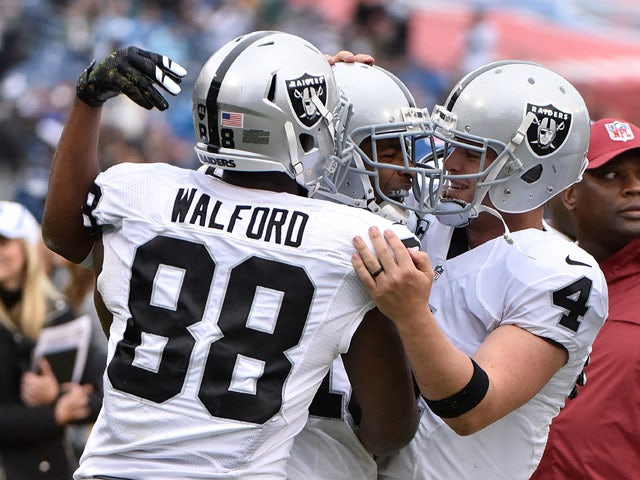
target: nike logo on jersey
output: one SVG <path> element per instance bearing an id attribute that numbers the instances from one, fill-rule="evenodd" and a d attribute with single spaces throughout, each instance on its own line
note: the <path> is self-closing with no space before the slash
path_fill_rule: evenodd
<path id="1" fill-rule="evenodd" d="M 591 265 L 575 260 L 571 259 L 569 255 L 567 255 L 565 259 L 566 263 L 570 265 L 578 265 L 582 266 L 591 267 Z"/>

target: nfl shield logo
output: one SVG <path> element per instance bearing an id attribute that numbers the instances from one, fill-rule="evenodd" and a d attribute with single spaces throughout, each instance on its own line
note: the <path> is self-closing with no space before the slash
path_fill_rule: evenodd
<path id="1" fill-rule="evenodd" d="M 539 157 L 544 157 L 553 153 L 564 144 L 571 128 L 572 114 L 560 110 L 551 104 L 544 106 L 527 104 L 525 115 L 531 112 L 535 115 L 535 119 L 532 123 L 527 131 L 527 143 L 532 152 Z"/>
<path id="2" fill-rule="evenodd" d="M 322 105 L 326 107 L 327 99 L 327 90 L 325 76 L 314 76 L 305 74 L 296 79 L 286 81 L 289 101 L 299 121 L 308 128 L 315 126 L 322 117 L 315 102 L 320 101 Z"/>
<path id="3" fill-rule="evenodd" d="M 635 139 L 634 134 L 631 128 L 628 123 L 616 121 L 616 122 L 605 124 L 606 129 L 609 136 L 612 141 L 619 141 L 624 142 Z"/>

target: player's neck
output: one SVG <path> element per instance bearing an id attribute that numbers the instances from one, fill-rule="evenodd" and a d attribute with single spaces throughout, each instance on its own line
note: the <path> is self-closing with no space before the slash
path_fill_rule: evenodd
<path id="1" fill-rule="evenodd" d="M 225 170 L 221 178 L 226 182 L 240 187 L 265 190 L 277 192 L 282 192 L 305 196 L 304 192 L 300 186 L 291 178 L 284 173 L 280 172 L 242 172 Z"/>
<path id="2" fill-rule="evenodd" d="M 470 248 L 474 248 L 486 242 L 503 235 L 505 231 L 503 224 L 498 218 L 486 212 L 482 212 L 477 218 L 473 219 L 466 228 L 467 240 Z M 542 207 L 541 207 L 528 212 L 515 214 L 501 213 L 501 215 L 511 232 L 532 228 L 542 230 Z"/>

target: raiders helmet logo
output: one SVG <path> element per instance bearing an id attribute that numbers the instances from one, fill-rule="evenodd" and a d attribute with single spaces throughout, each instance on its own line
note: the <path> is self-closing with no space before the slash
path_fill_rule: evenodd
<path id="1" fill-rule="evenodd" d="M 305 74 L 296 79 L 286 81 L 287 89 L 290 103 L 297 117 L 302 124 L 309 128 L 317 124 L 322 117 L 316 102 L 319 101 L 325 108 L 327 101 L 327 93 L 326 80 L 324 76 L 313 76 Z"/>
<path id="2" fill-rule="evenodd" d="M 563 145 L 567 138 L 571 126 L 572 114 L 560 110 L 550 104 L 545 106 L 527 104 L 525 115 L 532 111 L 536 118 L 527 131 L 527 142 L 533 153 L 539 157 L 544 157 L 553 153 Z"/>
<path id="3" fill-rule="evenodd" d="M 201 121 L 205 118 L 206 112 L 206 107 L 204 104 L 200 103 L 198 103 L 197 108 L 197 113 L 198 117 Z"/>

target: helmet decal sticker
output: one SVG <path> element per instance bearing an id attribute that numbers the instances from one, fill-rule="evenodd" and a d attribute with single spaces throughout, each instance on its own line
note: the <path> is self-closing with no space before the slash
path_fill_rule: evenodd
<path id="1" fill-rule="evenodd" d="M 290 103 L 297 117 L 302 124 L 310 128 L 317 124 L 322 117 L 322 115 L 313 99 L 317 97 L 325 108 L 327 101 L 327 93 L 326 80 L 324 76 L 313 76 L 306 73 L 296 79 L 286 81 L 289 98 Z"/>
<path id="2" fill-rule="evenodd" d="M 242 131 L 242 143 L 257 144 L 268 145 L 270 142 L 270 133 L 269 131 L 254 129 L 250 129 Z"/>
<path id="3" fill-rule="evenodd" d="M 535 105 L 528 103 L 526 108 L 525 115 L 530 112 L 534 113 L 536 118 L 527 131 L 527 143 L 534 154 L 540 157 L 548 156 L 553 153 L 564 144 L 571 126 L 572 114 L 561 111 L 551 104 L 544 106 Z"/>
<path id="4" fill-rule="evenodd" d="M 206 106 L 202 103 L 198 103 L 197 108 L 197 115 L 199 120 L 198 125 L 198 132 L 199 140 L 204 143 L 209 143 L 208 133 L 208 129 L 204 121 L 207 114 L 207 110 Z"/>
<path id="5" fill-rule="evenodd" d="M 244 124 L 244 114 L 235 112 L 222 111 L 221 114 L 221 123 L 220 121 L 221 126 L 233 127 L 237 127 L 242 128 Z"/>

